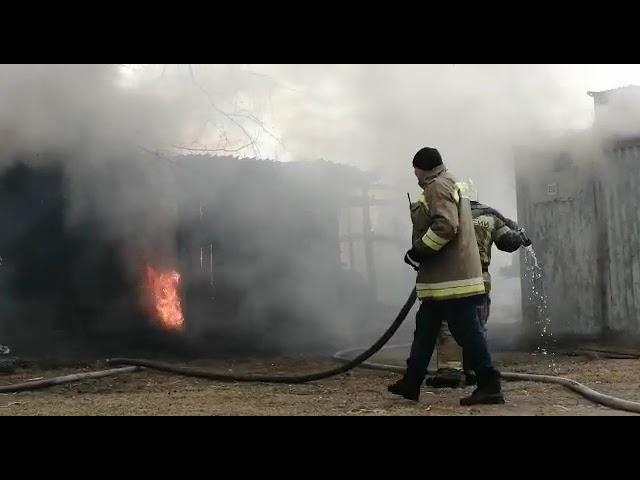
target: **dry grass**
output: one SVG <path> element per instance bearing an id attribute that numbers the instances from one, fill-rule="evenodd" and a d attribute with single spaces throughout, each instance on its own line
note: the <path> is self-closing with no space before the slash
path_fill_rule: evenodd
<path id="1" fill-rule="evenodd" d="M 416 403 L 396 398 L 386 391 L 386 386 L 398 377 L 394 374 L 374 371 L 356 370 L 346 375 L 307 385 L 282 385 L 221 383 L 173 376 L 147 371 L 52 388 L 48 390 L 18 394 L 0 395 L 0 415 L 617 415 L 626 414 L 592 404 L 560 386 L 529 383 L 506 383 L 504 387 L 507 399 L 507 405 L 466 408 L 458 405 L 459 398 L 470 390 L 423 390 L 420 402 Z M 640 402 L 640 360 L 607 360 L 576 357 L 557 357 L 557 373 L 580 381 L 600 391 Z M 273 361 L 203 362 L 208 368 L 241 372 L 270 372 L 274 373 L 315 371 L 333 365 L 329 361 L 278 359 Z M 547 359 L 525 354 L 502 354 L 495 357 L 503 370 L 537 373 L 551 373 Z M 36 377 L 54 376 L 78 371 L 66 368 L 51 370 L 24 370 L 0 377 L 0 384 L 19 382 Z"/>

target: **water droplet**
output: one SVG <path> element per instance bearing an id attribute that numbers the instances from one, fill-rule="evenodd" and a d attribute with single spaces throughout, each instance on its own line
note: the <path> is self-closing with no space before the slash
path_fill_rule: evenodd
<path id="1" fill-rule="evenodd" d="M 540 342 L 536 351 L 544 356 L 550 356 L 550 362 L 549 366 L 554 372 L 558 370 L 554 360 L 554 355 L 552 347 L 555 343 L 555 339 L 551 330 L 551 320 L 548 313 L 547 297 L 544 291 L 544 284 L 543 271 L 539 263 L 533 246 L 530 246 L 525 249 L 525 264 L 531 290 L 528 296 L 529 302 L 535 306 L 536 310 L 536 325 L 538 329 L 540 338 Z"/>

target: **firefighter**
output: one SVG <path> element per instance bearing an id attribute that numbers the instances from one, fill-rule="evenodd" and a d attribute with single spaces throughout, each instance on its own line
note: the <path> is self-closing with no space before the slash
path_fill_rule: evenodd
<path id="1" fill-rule="evenodd" d="M 485 294 L 481 296 L 477 307 L 479 320 L 485 332 L 490 310 L 491 277 L 489 271 L 492 247 L 494 243 L 499 250 L 510 253 L 517 251 L 521 247 L 527 247 L 531 245 L 531 241 L 517 223 L 505 217 L 498 211 L 477 201 L 477 193 L 471 188 L 472 182 L 460 185 L 470 199 L 471 209 L 478 248 L 480 256 L 485 289 Z M 454 388 L 462 385 L 466 381 L 467 386 L 475 384 L 475 376 L 466 365 L 462 371 L 462 353 L 460 349 L 455 343 L 444 324 L 438 342 L 438 371 L 434 377 L 427 379 L 427 385 L 439 388 Z"/>
<path id="2" fill-rule="evenodd" d="M 478 320 L 477 305 L 485 290 L 480 259 L 475 236 L 469 201 L 460 195 L 459 187 L 447 170 L 437 149 L 427 147 L 420 150 L 413 159 L 414 172 L 423 191 L 418 201 L 411 204 L 411 217 L 413 225 L 413 247 L 405 254 L 405 262 L 417 269 L 416 290 L 420 305 L 416 318 L 416 327 L 404 377 L 387 389 L 392 393 L 416 401 L 438 338 L 442 322 L 446 321 L 457 343 L 462 346 L 470 367 L 477 375 L 477 387 L 471 396 L 461 399 L 461 405 L 504 403 L 499 373 L 493 365 L 482 328 Z"/>

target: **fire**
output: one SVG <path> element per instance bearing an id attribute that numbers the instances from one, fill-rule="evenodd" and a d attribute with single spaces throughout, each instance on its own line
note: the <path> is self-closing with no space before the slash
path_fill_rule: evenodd
<path id="1" fill-rule="evenodd" d="M 151 307 L 157 320 L 164 329 L 180 331 L 184 326 L 184 319 L 178 290 L 181 278 L 180 274 L 176 271 L 160 272 L 147 265 L 147 280 L 150 296 Z"/>

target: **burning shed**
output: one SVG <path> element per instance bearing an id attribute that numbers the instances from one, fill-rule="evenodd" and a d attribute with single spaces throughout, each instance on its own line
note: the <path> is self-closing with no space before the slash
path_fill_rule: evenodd
<path id="1" fill-rule="evenodd" d="M 340 260 L 339 213 L 353 190 L 367 180 L 360 171 L 328 162 L 285 163 L 204 155 L 176 157 L 148 153 L 91 161 L 60 153 L 46 156 L 32 155 L 14 156 L 0 174 L 0 202 L 3 220 L 0 230 L 0 335 L 3 342 L 22 354 L 56 356 L 96 356 L 141 353 L 159 356 L 170 354 L 223 355 L 234 353 L 287 353 L 323 350 L 354 340 L 343 336 L 345 328 L 375 309 L 365 280 L 346 271 Z"/>

